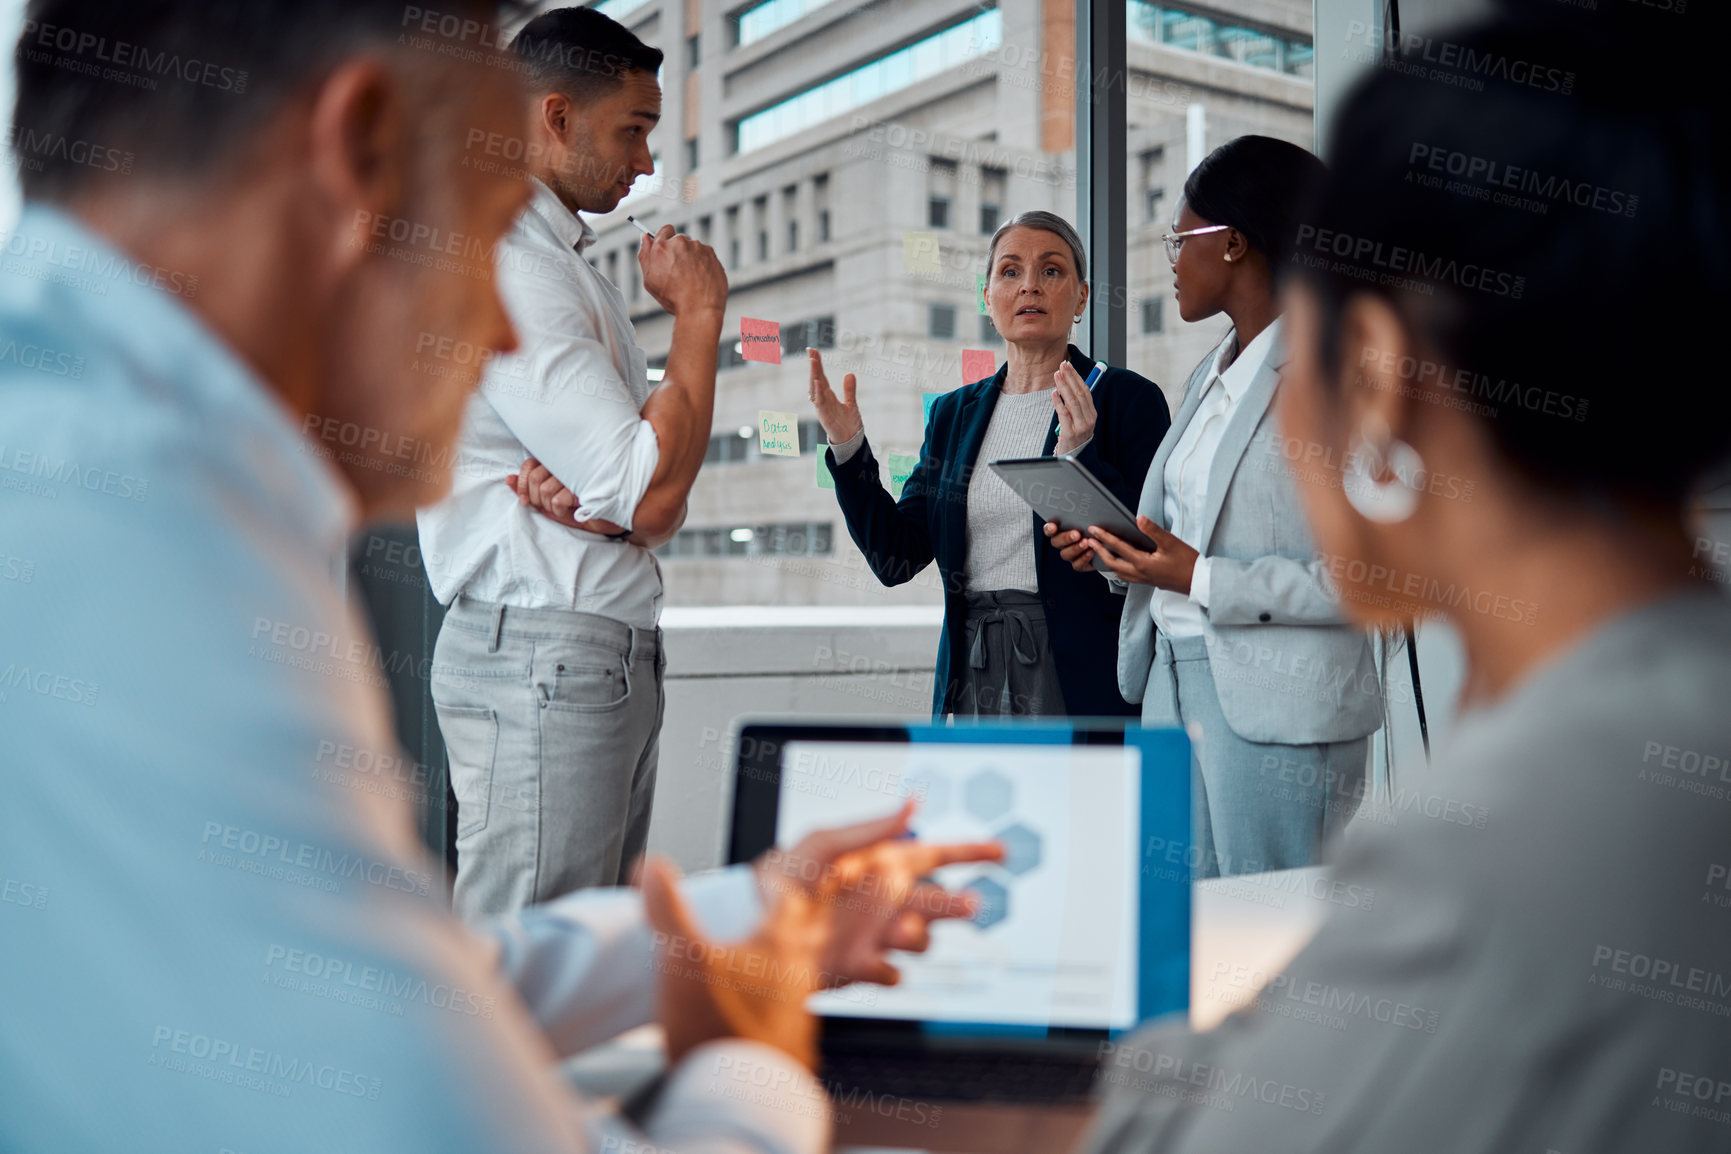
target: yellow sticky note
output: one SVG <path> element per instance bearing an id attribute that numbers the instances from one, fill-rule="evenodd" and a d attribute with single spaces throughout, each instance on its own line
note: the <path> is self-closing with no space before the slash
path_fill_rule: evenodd
<path id="1" fill-rule="evenodd" d="M 789 456 L 796 457 L 800 455 L 799 447 L 798 420 L 797 414 L 764 410 L 759 412 L 760 428 L 760 452 L 766 455 Z"/>
<path id="2" fill-rule="evenodd" d="M 904 234 L 904 256 L 908 273 L 927 274 L 940 274 L 943 267 L 938 233 L 907 230 Z"/>

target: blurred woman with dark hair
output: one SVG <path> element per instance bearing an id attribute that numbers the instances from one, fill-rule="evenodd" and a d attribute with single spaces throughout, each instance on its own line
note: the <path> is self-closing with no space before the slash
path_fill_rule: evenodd
<path id="1" fill-rule="evenodd" d="M 1731 1150 L 1731 603 L 1694 568 L 1688 504 L 1699 477 L 1731 450 L 1731 423 L 1708 415 L 1718 383 L 1673 369 L 1656 336 L 1699 341 L 1731 306 L 1731 214 L 1723 185 L 1728 136 L 1719 75 L 1704 63 L 1725 42 L 1700 4 L 1683 13 L 1619 4 L 1592 12 L 1555 6 L 1449 34 L 1449 60 L 1482 62 L 1478 88 L 1437 82 L 1440 53 L 1424 45 L 1424 66 L 1379 68 L 1346 101 L 1332 137 L 1331 177 L 1299 234 L 1280 415 L 1285 435 L 1325 450 L 1299 490 L 1319 548 L 1338 559 L 1342 605 L 1366 627 L 1440 613 L 1462 637 L 1466 672 L 1460 715 L 1434 763 L 1400 783 L 1420 804 L 1347 831 L 1332 871 L 1330 893 L 1374 893 L 1374 907 L 1340 908 L 1255 1003 L 1205 1035 L 1163 1029 L 1116 1045 L 1104 1081 L 1121 1085 L 1097 1118 L 1089 1150 L 1365 1154 L 1402 1150 L 1613 1154 Z M 1432 179 L 1431 156 L 1443 173 L 1473 157 L 1495 162 L 1496 175 Z M 1472 481 L 1470 503 L 1427 484 L 1438 473 Z M 1210 1108 L 1230 1078 L 1231 1110 Z"/>
<path id="2" fill-rule="evenodd" d="M 1374 661 L 1365 633 L 1347 626 L 1303 521 L 1283 439 L 1274 431 L 1273 405 L 1283 349 L 1275 276 L 1290 254 L 1302 199 L 1324 173 L 1320 160 L 1296 145 L 1269 137 L 1244 135 L 1216 149 L 1189 175 L 1172 233 L 1165 237 L 1180 313 L 1191 324 L 1225 313 L 1233 327 L 1195 369 L 1171 429 L 1153 461 L 1140 497 L 1138 524 L 1159 546 L 1147 553 L 1100 529 L 1093 538 L 1047 528 L 1065 560 L 1083 570 L 1101 558 L 1115 579 L 1130 585 L 1120 627 L 1118 678 L 1126 700 L 1141 702 L 1143 724 L 1184 726 L 1199 736 L 1195 754 L 1196 873 L 1203 877 L 1307 866 L 1316 861 L 1322 841 L 1352 817 L 1363 793 L 1370 736 L 1384 716 Z"/>

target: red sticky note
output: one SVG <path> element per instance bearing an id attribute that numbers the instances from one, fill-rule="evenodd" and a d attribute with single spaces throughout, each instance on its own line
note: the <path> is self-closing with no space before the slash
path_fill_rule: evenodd
<path id="1" fill-rule="evenodd" d="M 781 348 L 779 322 L 742 317 L 740 322 L 742 354 L 745 360 L 773 364 L 781 364 Z"/>
<path id="2" fill-rule="evenodd" d="M 996 367 L 994 352 L 987 350 L 976 350 L 964 349 L 961 354 L 962 377 L 963 383 L 972 383 L 995 373 Z"/>

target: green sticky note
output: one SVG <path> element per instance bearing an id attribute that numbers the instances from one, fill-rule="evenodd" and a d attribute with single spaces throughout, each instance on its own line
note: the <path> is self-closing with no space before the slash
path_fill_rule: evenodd
<path id="1" fill-rule="evenodd" d="M 827 445 L 819 445 L 815 454 L 817 486 L 821 489 L 835 489 L 835 482 L 832 474 L 827 464 Z"/>
<path id="2" fill-rule="evenodd" d="M 937 399 L 944 394 L 940 393 L 922 393 L 924 416 L 923 420 L 926 425 L 929 425 L 934 404 Z"/>
<path id="3" fill-rule="evenodd" d="M 987 278 L 982 274 L 976 274 L 976 299 L 978 315 L 987 315 L 984 292 Z"/>
<path id="4" fill-rule="evenodd" d="M 889 489 L 893 498 L 899 500 L 906 482 L 920 459 L 914 454 L 901 454 L 891 453 L 886 460 L 890 476 Z"/>

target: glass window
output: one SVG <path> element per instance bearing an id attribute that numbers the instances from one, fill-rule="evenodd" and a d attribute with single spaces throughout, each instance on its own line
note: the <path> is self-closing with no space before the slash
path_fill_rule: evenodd
<path id="1" fill-rule="evenodd" d="M 692 35 L 686 40 L 687 52 L 687 69 L 696 69 L 699 65 L 701 56 L 700 43 L 700 35 Z"/>
<path id="2" fill-rule="evenodd" d="M 1169 228 L 1190 167 L 1221 145 L 1241 135 L 1256 134 L 1286 140 L 1310 149 L 1314 142 L 1313 94 L 1307 72 L 1299 73 L 1295 60 L 1310 60 L 1312 31 L 1308 26 L 1282 28 L 1231 17 L 1234 8 L 1248 12 L 1253 6 L 1196 0 L 1197 8 L 1149 0 L 1125 0 L 1132 80 L 1126 98 L 1129 168 L 1126 174 L 1129 224 L 1124 282 L 1135 287 L 1127 299 L 1127 363 L 1162 387 L 1170 412 L 1179 411 L 1186 382 L 1197 364 L 1225 334 L 1230 323 L 1224 315 L 1186 324 L 1172 305 L 1173 277 L 1160 238 Z M 1173 53 L 1147 50 L 1150 44 L 1242 65 L 1212 69 L 1207 88 L 1174 76 Z M 1159 98 L 1173 79 L 1186 88 L 1185 104 Z M 1277 95 L 1264 78 L 1276 71 L 1303 83 L 1276 82 Z M 1309 5 L 1281 5 L 1279 11 L 1308 11 Z"/>
<path id="3" fill-rule="evenodd" d="M 826 316 L 809 320 L 785 324 L 781 327 L 781 344 L 784 363 L 788 358 L 802 356 L 806 348 L 829 349 L 835 347 L 835 321 L 833 316 Z"/>
<path id="4" fill-rule="evenodd" d="M 807 346 L 820 348 L 834 388 L 854 374 L 887 489 L 898 494 L 924 441 L 923 395 L 961 386 L 961 348 L 990 349 L 1001 364 L 1008 348 L 977 308 L 977 286 L 989 233 L 1016 212 L 1043 208 L 1076 220 L 1074 44 L 1067 23 L 1042 21 L 1053 0 L 985 0 L 944 7 L 915 1 L 697 0 L 692 4 L 644 1 L 633 14 L 641 38 L 666 52 L 667 123 L 649 137 L 668 162 L 662 196 L 623 210 L 657 222 L 684 219 L 700 240 L 708 217 L 730 281 L 726 329 L 719 336 L 714 415 L 683 530 L 663 548 L 666 606 L 939 607 L 944 589 L 934 568 L 891 590 L 881 589 L 845 526 L 821 459 L 826 439 L 807 399 Z M 676 94 L 693 92 L 687 18 L 695 8 L 703 29 L 699 68 L 727 67 L 726 83 L 702 83 L 702 117 L 727 128 L 691 151 Z M 670 350 L 674 322 L 641 290 L 630 306 L 638 342 L 654 363 Z M 640 234 L 617 212 L 590 219 L 602 236 L 595 257 L 612 251 L 633 267 Z M 740 342 L 743 317 L 779 325 L 780 364 L 745 360 Z M 760 412 L 790 413 L 797 431 L 798 458 L 760 452 Z M 929 232 L 932 197 L 947 200 L 939 255 L 909 246 L 906 234 Z M 747 156 L 735 161 L 735 124 Z M 733 28 L 750 47 L 732 51 Z M 1131 313 L 1132 341 L 1144 339 Z M 764 50 L 797 37 L 783 52 Z"/>
<path id="5" fill-rule="evenodd" d="M 957 308 L 951 304 L 928 304 L 928 337 L 939 340 L 952 340 L 956 334 Z"/>
<path id="6" fill-rule="evenodd" d="M 1163 332 L 1163 311 L 1164 299 L 1160 297 L 1149 297 L 1142 300 L 1141 315 L 1141 329 L 1144 334 L 1155 334 Z"/>
<path id="7" fill-rule="evenodd" d="M 980 209 L 980 234 L 990 236 L 1003 220 L 1003 206 L 1006 202 L 1008 174 L 1004 169 L 987 166 L 980 169 L 981 202 Z"/>
<path id="8" fill-rule="evenodd" d="M 743 46 L 763 38 L 822 6 L 830 0 L 765 0 L 740 12 L 729 20 L 736 30 L 736 46 Z"/>
<path id="9" fill-rule="evenodd" d="M 736 126 L 736 153 L 749 152 L 870 103 L 998 48 L 1002 37 L 1002 15 L 995 7 L 934 35 L 740 119 Z"/>
<path id="10" fill-rule="evenodd" d="M 948 197 L 933 196 L 928 199 L 928 207 L 927 222 L 929 227 L 935 229 L 948 229 L 951 203 Z"/>
<path id="11" fill-rule="evenodd" d="M 1140 0 L 1126 0 L 1127 31 L 1130 39 L 1221 57 L 1252 67 L 1282 72 L 1306 79 L 1313 78 L 1313 39 L 1276 29 L 1263 29 L 1228 23 L 1179 7 Z"/>
<path id="12" fill-rule="evenodd" d="M 990 316 L 985 314 L 979 314 L 979 338 L 982 343 L 991 344 L 1000 343 L 1002 339 Z"/>
<path id="13" fill-rule="evenodd" d="M 670 541 L 655 551 L 659 557 L 669 558 L 735 557 L 759 555 L 802 556 L 827 556 L 833 552 L 833 521 L 739 525 L 717 528 L 683 529 Z"/>
<path id="14" fill-rule="evenodd" d="M 812 191 L 816 222 L 816 241 L 820 244 L 828 242 L 831 238 L 830 229 L 830 212 L 829 201 L 830 191 L 828 174 L 820 174 L 812 180 Z"/>
<path id="15" fill-rule="evenodd" d="M 644 4 L 647 0 L 597 0 L 592 7 L 603 14 L 616 21 L 624 23 L 623 18 L 633 12 Z"/>

